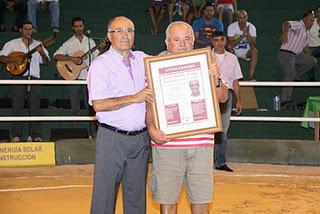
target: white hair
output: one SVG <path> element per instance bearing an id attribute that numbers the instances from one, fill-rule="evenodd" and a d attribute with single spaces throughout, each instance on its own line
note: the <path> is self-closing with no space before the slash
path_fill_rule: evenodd
<path id="1" fill-rule="evenodd" d="M 192 35 L 192 42 L 196 41 L 195 40 L 193 29 L 188 23 L 181 21 L 177 21 L 170 23 L 167 28 L 166 31 L 166 37 L 165 42 L 167 45 L 170 37 L 171 29 L 174 26 L 179 25 L 187 27 Z"/>

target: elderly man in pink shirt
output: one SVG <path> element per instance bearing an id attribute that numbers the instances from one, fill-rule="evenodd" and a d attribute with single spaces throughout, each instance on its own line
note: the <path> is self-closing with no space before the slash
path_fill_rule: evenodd
<path id="1" fill-rule="evenodd" d="M 308 11 L 303 15 L 302 20 L 298 21 L 288 21 L 283 23 L 282 28 L 282 34 L 280 39 L 281 45 L 280 50 L 278 55 L 278 59 L 283 69 L 284 77 L 283 81 L 290 81 L 299 80 L 303 75 L 317 64 L 317 59 L 307 54 L 308 50 L 307 45 L 308 40 L 307 37 L 307 32 L 312 26 L 314 22 L 314 16 L 313 11 Z M 295 103 L 292 99 L 292 87 L 283 87 L 281 91 L 281 109 L 287 109 L 295 107 Z"/>
<path id="2" fill-rule="evenodd" d="M 145 122 L 146 102 L 153 102 L 153 93 L 150 89 L 146 89 L 144 64 L 143 58 L 147 55 L 139 51 L 131 51 L 134 41 L 134 36 L 135 28 L 133 22 L 126 17 L 120 16 L 109 21 L 107 36 L 112 45 L 109 50 L 95 59 L 89 69 L 88 78 L 89 104 L 93 106 L 99 123 L 96 144 L 96 155 L 94 175 L 94 185 L 92 198 L 91 213 L 96 214 L 106 213 L 111 214 L 115 212 L 115 206 L 119 185 L 122 180 L 124 214 L 142 214 L 146 213 L 146 180 L 148 161 L 148 156 L 150 149 L 150 143 Z"/>

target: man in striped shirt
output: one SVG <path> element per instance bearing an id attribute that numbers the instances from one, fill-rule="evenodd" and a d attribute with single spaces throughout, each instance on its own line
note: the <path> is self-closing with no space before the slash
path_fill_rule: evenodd
<path id="1" fill-rule="evenodd" d="M 154 200 L 160 204 L 161 213 L 169 213 L 167 214 L 177 213 L 177 204 L 183 182 L 185 184 L 189 200 L 191 204 L 192 213 L 209 213 L 209 208 L 208 204 L 212 202 L 213 182 L 213 157 L 214 133 L 201 134 L 182 138 L 168 140 L 167 136 L 160 130 L 156 129 L 153 122 L 150 104 L 147 104 L 147 111 L 146 122 L 149 134 L 152 140 L 153 167 L 150 182 L 150 187 Z M 194 42 L 194 34 L 191 26 L 184 22 L 178 21 L 170 24 L 166 31 L 166 36 L 167 54 L 192 50 Z M 217 88 L 217 92 L 220 102 L 225 102 L 227 98 L 227 85 L 223 85 Z M 220 75 L 215 59 L 210 69 L 217 80 Z"/>
<path id="2" fill-rule="evenodd" d="M 283 81 L 289 81 L 300 80 L 301 76 L 317 64 L 317 60 L 313 57 L 307 54 L 308 52 L 307 44 L 308 42 L 307 36 L 307 32 L 312 26 L 314 22 L 314 16 L 313 11 L 309 11 L 305 13 L 300 21 L 288 21 L 283 23 L 282 28 L 282 34 L 280 40 L 281 44 L 280 51 L 278 57 L 280 63 L 283 69 L 284 77 Z M 295 106 L 295 102 L 291 99 L 292 93 L 292 87 L 283 87 L 281 93 L 281 109 L 287 109 Z"/>

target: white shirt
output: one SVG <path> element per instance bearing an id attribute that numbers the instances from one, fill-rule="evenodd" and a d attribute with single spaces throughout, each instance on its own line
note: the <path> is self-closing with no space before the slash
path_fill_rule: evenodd
<path id="1" fill-rule="evenodd" d="M 76 51 L 80 50 L 84 52 L 85 53 L 89 51 L 89 46 L 88 39 L 89 38 L 84 35 L 82 40 L 81 42 L 74 36 L 73 36 L 65 42 L 62 45 L 54 54 L 55 55 L 59 54 L 63 55 L 72 56 Z M 77 79 L 86 79 L 87 75 L 87 72 L 88 68 L 84 68 L 86 69 L 82 69 Z M 98 49 L 91 54 L 91 60 L 93 60 L 97 55 L 98 57 L 99 52 Z M 90 47 L 91 49 L 95 47 L 96 46 L 95 42 L 91 39 L 90 40 Z M 87 55 L 83 61 L 89 66 L 89 58 Z"/>
<path id="2" fill-rule="evenodd" d="M 3 48 L 0 52 L 0 56 L 7 56 L 11 53 L 17 51 L 25 53 L 29 52 L 28 51 L 28 49 L 24 43 L 23 44 L 22 38 L 18 38 L 10 41 L 6 43 L 5 44 Z M 36 78 L 40 78 L 40 64 L 42 64 L 42 58 L 39 52 L 35 51 L 32 55 L 29 68 L 29 71 L 25 72 L 22 76 L 27 76 L 29 75 Z M 35 40 L 32 40 L 32 42 L 29 47 L 29 51 L 30 51 L 34 48 L 40 44 L 40 42 Z M 47 57 L 49 58 L 48 52 L 44 47 L 43 49 Z"/>
<path id="3" fill-rule="evenodd" d="M 217 62 L 220 67 L 221 71 L 221 79 L 226 82 L 229 89 L 233 89 L 233 81 L 236 80 L 243 78 L 240 65 L 238 60 L 236 56 L 235 55 L 231 53 L 226 51 L 222 54 L 218 54 L 214 52 L 214 49 L 212 49 L 212 54 L 214 54 L 216 56 Z"/>
<path id="4" fill-rule="evenodd" d="M 316 47 L 320 46 L 320 37 L 319 39 L 320 34 L 319 29 L 320 31 L 320 27 L 317 21 L 317 19 L 316 19 L 313 24 L 313 25 L 310 30 L 307 31 L 308 43 L 308 47 Z"/>
<path id="5" fill-rule="evenodd" d="M 243 33 L 243 31 L 241 31 L 239 26 L 238 21 L 236 21 L 228 26 L 227 33 L 227 37 L 235 37 L 235 39 L 238 39 Z M 250 48 L 249 43 L 249 41 L 247 37 L 245 37 L 233 48 L 236 49 L 246 49 Z M 247 26 L 249 26 L 249 32 L 252 38 L 253 37 L 257 37 L 256 29 L 254 25 L 252 23 L 248 22 L 247 21 Z"/>

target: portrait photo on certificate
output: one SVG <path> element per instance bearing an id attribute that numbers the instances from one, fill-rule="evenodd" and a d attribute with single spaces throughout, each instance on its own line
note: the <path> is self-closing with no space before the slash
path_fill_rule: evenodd
<path id="1" fill-rule="evenodd" d="M 160 129 L 170 138 L 183 137 L 198 134 L 211 132 L 217 132 L 222 130 L 221 119 L 218 99 L 216 93 L 216 88 L 214 79 L 209 74 L 209 65 L 211 61 L 211 52 L 209 48 L 205 48 L 174 54 L 170 54 L 152 57 L 146 57 L 144 60 L 146 71 L 148 88 L 154 89 L 155 97 L 155 101 L 152 105 L 153 116 L 156 128 Z"/>

